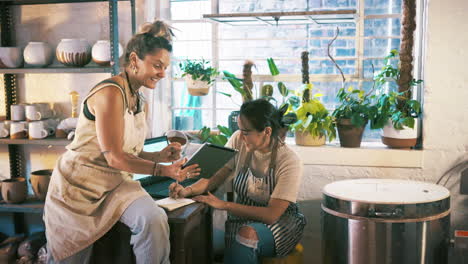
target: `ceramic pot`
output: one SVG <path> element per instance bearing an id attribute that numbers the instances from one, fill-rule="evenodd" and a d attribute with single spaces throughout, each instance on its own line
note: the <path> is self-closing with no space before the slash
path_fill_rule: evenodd
<path id="1" fill-rule="evenodd" d="M 191 75 L 189 74 L 185 76 L 185 78 L 189 94 L 193 96 L 204 96 L 208 94 L 209 93 L 210 85 L 205 81 L 201 81 L 200 79 L 194 80 L 193 80 Z"/>
<path id="2" fill-rule="evenodd" d="M 367 119 L 365 123 L 362 127 L 356 127 L 351 123 L 351 119 L 339 119 L 337 122 L 337 128 L 341 147 L 345 147 L 356 148 L 360 147 L 364 130 L 367 123 Z"/>
<path id="3" fill-rule="evenodd" d="M 36 67 L 44 67 L 52 63 L 53 60 L 52 51 L 51 47 L 46 43 L 44 42 L 29 42 L 25 48 L 24 51 L 23 55 L 24 57 L 24 61 L 31 66 Z"/>
<path id="4" fill-rule="evenodd" d="M 23 63 L 23 59 L 22 50 L 20 47 L 0 47 L 0 68 L 16 68 L 21 67 Z"/>
<path id="5" fill-rule="evenodd" d="M 101 66 L 110 66 L 111 56 L 110 45 L 110 41 L 106 40 L 99 40 L 93 45 L 92 50 L 92 58 L 95 63 Z M 119 42 L 119 59 L 123 54 L 123 48 L 121 44 Z"/>
<path id="6" fill-rule="evenodd" d="M 6 203 L 20 203 L 27 199 L 27 184 L 25 178 L 21 177 L 18 178 L 14 178 L 3 180 L 2 183 L 1 188 L 2 196 Z"/>
<path id="7" fill-rule="evenodd" d="M 67 66 L 78 67 L 82 67 L 90 62 L 91 58 L 91 48 L 85 39 L 62 39 L 58 45 L 56 49 L 56 56 L 58 61 Z"/>
<path id="8" fill-rule="evenodd" d="M 35 196 L 40 200 L 44 201 L 46 197 L 50 180 L 52 174 L 52 170 L 47 169 L 45 170 L 40 170 L 32 172 L 31 173 L 30 182 L 34 192 Z"/>
<path id="9" fill-rule="evenodd" d="M 415 119 L 415 123 L 414 128 L 410 128 L 405 126 L 402 130 L 398 130 L 394 128 L 392 122 L 389 120 L 382 130 L 381 137 L 382 143 L 386 145 L 390 148 L 400 148 L 407 149 L 415 146 L 417 142 L 418 134 L 418 119 Z"/>
<path id="10" fill-rule="evenodd" d="M 296 145 L 309 146 L 318 146 L 325 145 L 326 139 L 326 137 L 325 136 L 317 137 L 314 136 L 308 132 L 302 132 L 296 131 L 295 134 L 295 139 Z"/>

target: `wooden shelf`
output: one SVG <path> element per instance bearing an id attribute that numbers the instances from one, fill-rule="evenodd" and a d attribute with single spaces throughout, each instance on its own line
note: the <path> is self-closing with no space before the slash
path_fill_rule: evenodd
<path id="1" fill-rule="evenodd" d="M 32 196 L 31 196 L 27 198 L 27 200 L 22 203 L 18 204 L 8 204 L 3 200 L 0 201 L 0 212 L 24 213 L 43 213 L 44 205 L 44 201 L 41 201 L 36 198 Z"/>
<path id="2" fill-rule="evenodd" d="M 108 2 L 108 0 L 0 0 L 0 3 L 5 2 L 9 5 L 27 5 L 46 4 L 50 4 L 69 3 L 75 3 L 94 2 Z M 130 1 L 128 0 L 117 0 L 120 1 Z"/>
<path id="3" fill-rule="evenodd" d="M 110 67 L 100 67 L 96 66 L 75 68 L 71 67 L 50 66 L 52 67 L 38 68 L 9 68 L 5 69 L 5 68 L 0 69 L 0 74 L 31 74 L 52 73 L 110 73 L 113 69 Z"/>
<path id="4" fill-rule="evenodd" d="M 49 138 L 36 140 L 22 139 L 8 139 L 10 138 L 4 139 L 0 139 L 0 146 L 1 144 L 6 145 L 4 144 L 13 145 L 36 145 L 57 146 L 65 146 L 71 143 L 71 141 L 66 139 L 60 138 L 54 138 L 53 137 Z"/>

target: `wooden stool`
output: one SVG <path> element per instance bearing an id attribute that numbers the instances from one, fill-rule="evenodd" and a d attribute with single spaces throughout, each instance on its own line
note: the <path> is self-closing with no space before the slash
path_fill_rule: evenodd
<path id="1" fill-rule="evenodd" d="M 131 231 L 126 225 L 118 221 L 106 234 L 94 243 L 90 263 L 93 264 L 109 263 L 118 264 L 132 264 L 136 263 L 135 258 L 132 247 L 130 244 Z"/>
<path id="2" fill-rule="evenodd" d="M 284 257 L 279 257 L 273 258 L 263 257 L 261 263 L 264 264 L 302 264 L 303 262 L 303 246 L 299 243 L 298 243 L 293 251 L 288 255 Z"/>

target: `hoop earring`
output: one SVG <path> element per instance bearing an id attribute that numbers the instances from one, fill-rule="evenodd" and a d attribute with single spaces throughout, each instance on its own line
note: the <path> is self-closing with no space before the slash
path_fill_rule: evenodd
<path id="1" fill-rule="evenodd" d="M 132 70 L 134 75 L 138 74 L 137 73 L 137 70 L 135 66 L 133 66 Z"/>

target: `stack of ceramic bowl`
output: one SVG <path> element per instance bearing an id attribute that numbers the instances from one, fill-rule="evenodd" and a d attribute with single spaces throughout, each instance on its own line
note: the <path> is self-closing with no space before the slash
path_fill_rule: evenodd
<path id="1" fill-rule="evenodd" d="M 0 68 L 17 68 L 22 66 L 23 62 L 23 60 L 22 51 L 20 47 L 0 47 Z"/>
<path id="2" fill-rule="evenodd" d="M 24 60 L 29 66 L 36 67 L 43 67 L 47 66 L 52 63 L 53 60 L 52 51 L 51 47 L 46 43 L 44 42 L 29 42 L 25 48 L 24 50 L 23 57 L 24 55 Z"/>
<path id="3" fill-rule="evenodd" d="M 56 51 L 56 56 L 58 61 L 63 64 L 67 66 L 78 67 L 82 67 L 89 63 L 91 59 L 91 47 L 85 39 L 62 39 L 58 45 Z"/>
<path id="4" fill-rule="evenodd" d="M 92 50 L 92 58 L 95 63 L 101 66 L 110 66 L 111 57 L 110 46 L 110 42 L 107 40 L 99 40 L 93 45 Z M 121 57 L 123 53 L 123 49 L 119 42 L 119 58 Z"/>

